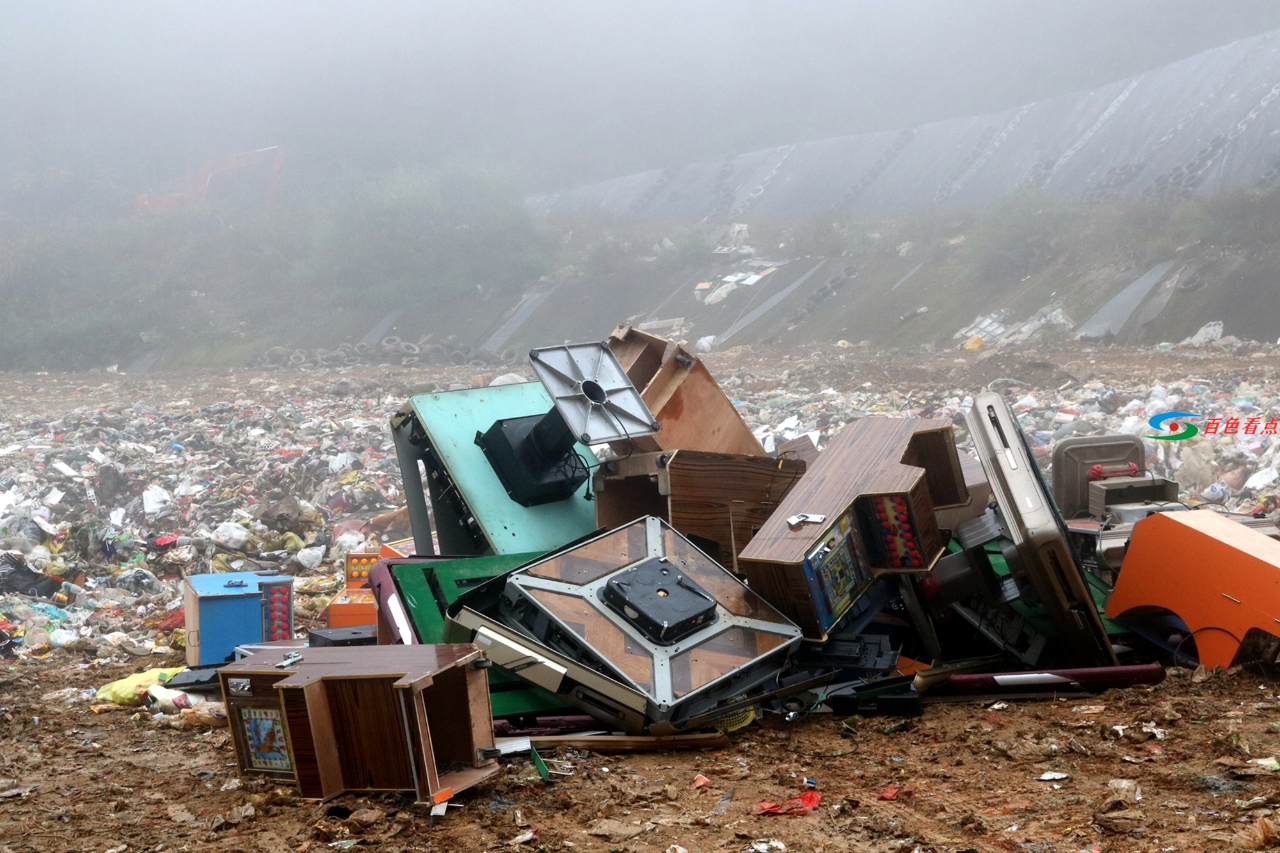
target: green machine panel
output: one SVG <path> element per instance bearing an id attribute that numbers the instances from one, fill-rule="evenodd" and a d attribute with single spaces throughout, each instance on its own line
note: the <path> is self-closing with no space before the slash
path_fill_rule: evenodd
<path id="1" fill-rule="evenodd" d="M 402 561 L 388 561 L 391 574 L 401 594 L 419 640 L 426 645 L 444 643 L 445 610 L 466 591 L 483 582 L 541 557 L 543 552 L 521 553 L 469 558 L 438 558 L 422 562 L 409 557 Z"/>
<path id="2" fill-rule="evenodd" d="M 512 500 L 476 441 L 477 434 L 487 431 L 496 420 L 547 414 L 554 402 L 541 383 L 523 383 L 413 396 L 391 421 L 419 554 L 430 553 L 431 539 L 422 479 L 416 462 L 422 461 L 441 552 L 460 555 L 543 553 L 590 533 L 596 528 L 594 504 L 585 498 L 589 483 L 584 483 L 570 498 L 527 508 Z M 585 445 L 574 446 L 588 467 L 594 467 L 598 461 Z"/>
<path id="3" fill-rule="evenodd" d="M 445 609 L 465 592 L 482 582 L 543 556 L 543 551 L 480 557 L 453 557 L 413 558 L 380 561 L 371 572 L 370 585 L 378 599 L 380 611 L 390 610 L 389 596 L 397 592 L 410 622 L 417 641 L 424 644 L 444 643 Z M 489 673 L 490 694 L 493 717 L 500 718 L 530 715 L 576 713 L 551 693 L 526 681 L 498 666 L 493 666 Z M 391 633 L 396 635 L 396 626 L 388 624 Z M 412 638 L 398 637 L 404 643 Z"/>

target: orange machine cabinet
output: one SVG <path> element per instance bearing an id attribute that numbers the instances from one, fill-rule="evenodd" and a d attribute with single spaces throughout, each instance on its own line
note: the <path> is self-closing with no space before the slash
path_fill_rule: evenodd
<path id="1" fill-rule="evenodd" d="M 377 624 L 376 598 L 369 586 L 369 572 L 380 558 L 377 552 L 348 552 L 345 558 L 345 587 L 331 602 L 328 609 L 328 627 L 335 628 Z"/>
<path id="2" fill-rule="evenodd" d="M 328 627 L 335 628 L 377 624 L 376 598 L 372 590 L 367 588 L 361 589 L 344 589 L 330 602 L 329 609 Z"/>
<path id="3" fill-rule="evenodd" d="M 1142 607 L 1162 608 L 1178 615 L 1193 633 L 1201 664 L 1208 668 L 1230 665 L 1249 629 L 1256 628 L 1273 635 L 1280 634 L 1280 542 L 1211 510 L 1157 513 L 1137 522 L 1106 611 L 1108 617 L 1119 620 Z"/>

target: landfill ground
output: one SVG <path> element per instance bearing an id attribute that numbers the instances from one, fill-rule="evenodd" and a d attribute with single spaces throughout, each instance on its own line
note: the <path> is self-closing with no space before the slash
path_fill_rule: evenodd
<path id="1" fill-rule="evenodd" d="M 432 824 L 424 810 L 395 795 L 345 796 L 324 804 L 296 800 L 290 788 L 237 777 L 227 728 L 190 727 L 148 708 L 92 707 L 84 692 L 147 668 L 182 665 L 182 657 L 127 600 L 97 610 L 74 644 L 7 651 L 0 663 L 0 851 L 318 851 L 332 849 L 475 851 L 487 850 L 668 851 L 782 850 L 759 842 L 772 838 L 791 851 L 1199 851 L 1275 844 L 1264 818 L 1280 805 L 1280 739 L 1280 680 L 1252 667 L 1193 680 L 1191 670 L 1172 670 L 1163 685 L 1041 702 L 1018 700 L 927 705 L 920 719 L 869 717 L 850 724 L 821 712 L 789 725 L 771 718 L 733 733 L 727 749 L 644 755 L 553 754 L 571 774 L 546 787 L 523 755 L 504 759 L 501 774 L 454 799 L 457 806 Z M 825 346 L 782 351 L 738 350 L 706 357 L 728 393 L 776 421 L 797 417 L 801 428 L 835 428 L 851 411 L 900 413 L 945 410 L 948 398 L 995 388 L 1048 400 L 1093 382 L 1140 400 L 1155 383 L 1203 385 L 1209 398 L 1231 399 L 1246 380 L 1257 410 L 1269 416 L 1280 378 L 1280 348 L 1254 344 L 1235 352 L 1178 348 L 1170 352 L 1066 344 L 998 353 L 891 352 Z M 172 420 L 228 400 L 252 408 L 264 451 L 323 442 L 363 452 L 352 417 L 386 416 L 409 394 L 470 384 L 476 371 L 465 368 L 358 367 L 328 370 L 0 376 L 0 414 L 34 436 L 43 421 L 55 443 L 59 424 L 84 423 L 106 411 L 124 433 L 137 419 Z M 805 816 L 751 816 L 751 806 L 801 794 L 806 776 L 815 781 L 821 802 Z M 21 453 L 0 460 L 19 485 L 44 477 L 44 465 Z M 332 411 L 331 421 L 292 435 L 289 407 Z M 856 396 L 858 402 L 822 420 L 823 400 Z M 150 532 L 186 533 L 191 522 L 176 514 Z M 299 623 L 306 628 L 319 613 L 301 597 Z M 156 462 L 155 481 L 173 486 L 179 471 L 164 473 Z M 130 643 L 105 641 L 105 630 L 129 633 Z M 254 477 L 241 471 L 236 488 L 252 492 Z M 1134 780 L 1142 790 L 1139 801 L 1124 786 L 1112 780 Z M 373 513 L 387 508 L 356 502 L 347 507 Z M 153 564 L 166 580 L 179 569 Z M 235 461 L 210 477 L 236 474 Z"/>

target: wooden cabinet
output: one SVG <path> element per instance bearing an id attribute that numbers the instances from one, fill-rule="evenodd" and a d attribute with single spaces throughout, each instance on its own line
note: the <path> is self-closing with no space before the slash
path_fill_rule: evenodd
<path id="1" fill-rule="evenodd" d="M 599 527 L 616 528 L 647 515 L 661 518 L 724 566 L 736 570 L 736 558 L 803 475 L 806 465 L 801 459 L 681 450 L 668 452 L 638 453 L 605 463 L 595 472 L 596 519 Z"/>
<path id="2" fill-rule="evenodd" d="M 444 645 L 339 647 L 267 650 L 219 669 L 239 771 L 295 782 L 304 798 L 326 799 L 348 791 L 412 791 L 419 802 L 441 802 L 497 772 L 487 680 L 487 663 L 473 644 Z"/>
<path id="3" fill-rule="evenodd" d="M 752 588 L 800 626 L 808 639 L 823 640 L 877 576 L 885 575 L 929 572 L 946 546 L 935 515 L 938 509 L 968 505 L 969 499 L 949 422 L 940 420 L 866 417 L 847 425 L 835 437 L 739 555 L 738 564 Z M 822 521 L 796 520 L 802 515 Z"/>

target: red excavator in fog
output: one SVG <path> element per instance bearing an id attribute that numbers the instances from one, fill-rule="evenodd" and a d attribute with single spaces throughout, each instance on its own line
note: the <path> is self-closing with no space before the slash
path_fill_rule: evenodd
<path id="1" fill-rule="evenodd" d="M 182 209 L 207 197 L 211 181 L 217 175 L 256 165 L 271 164 L 265 192 L 266 202 L 273 201 L 279 189 L 284 153 L 284 149 L 278 145 L 266 148 L 233 154 L 207 163 L 197 172 L 192 190 L 188 192 L 162 193 L 145 193 L 135 198 L 135 211 L 140 214 L 162 214 Z"/>

